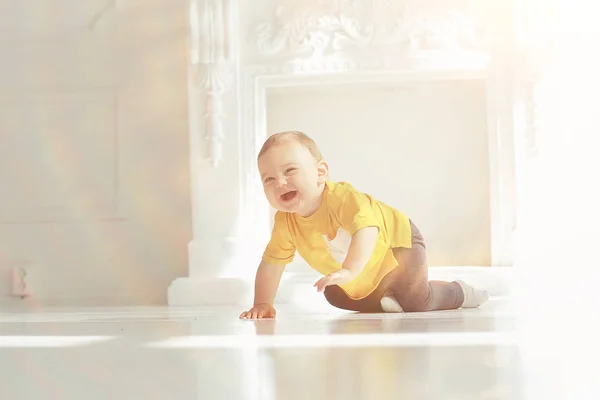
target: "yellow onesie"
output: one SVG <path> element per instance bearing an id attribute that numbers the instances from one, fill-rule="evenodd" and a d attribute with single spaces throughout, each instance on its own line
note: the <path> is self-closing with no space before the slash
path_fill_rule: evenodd
<path id="1" fill-rule="evenodd" d="M 398 265 L 391 249 L 395 247 L 412 248 L 410 222 L 407 216 L 395 209 L 374 199 L 370 195 L 359 192 L 349 183 L 327 181 L 323 193 L 323 200 L 318 210 L 309 217 L 302 217 L 294 213 L 276 212 L 271 238 L 263 254 L 263 261 L 276 265 L 286 265 L 292 261 L 296 252 L 313 268 L 325 276 L 340 269 L 347 253 L 352 235 L 361 228 L 375 226 L 379 228 L 378 240 L 370 260 L 356 279 L 349 283 L 340 286 L 350 298 L 359 299 L 366 297 L 376 288 L 384 276 Z"/>

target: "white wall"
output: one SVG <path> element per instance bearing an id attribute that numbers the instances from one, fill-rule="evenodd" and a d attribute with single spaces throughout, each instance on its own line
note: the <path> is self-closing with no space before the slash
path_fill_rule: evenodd
<path id="1" fill-rule="evenodd" d="M 176 277 L 187 274 L 187 244 L 191 237 L 186 84 L 187 52 L 186 0 L 108 2 L 104 0 L 27 0 L 9 0 L 0 4 L 0 55 L 0 191 L 0 307 L 22 304 L 164 304 L 169 283 Z M 27 268 L 31 279 L 33 298 L 25 302 L 9 297 L 9 269 L 14 266 Z"/>
<path id="2" fill-rule="evenodd" d="M 268 133 L 286 130 L 301 130 L 314 137 L 330 166 L 332 180 L 347 180 L 359 189 L 404 212 L 417 224 L 427 240 L 429 266 L 490 266 L 490 209 L 488 141 L 484 81 L 429 81 L 398 85 L 337 86 L 306 88 L 289 88 L 272 90 L 267 98 Z"/>

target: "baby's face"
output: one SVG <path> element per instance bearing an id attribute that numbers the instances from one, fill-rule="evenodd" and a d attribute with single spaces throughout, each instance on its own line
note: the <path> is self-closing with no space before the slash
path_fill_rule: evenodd
<path id="1" fill-rule="evenodd" d="M 297 142 L 290 140 L 276 144 L 260 157 L 258 161 L 258 166 L 262 181 L 265 194 L 270 204 L 276 209 L 283 212 L 297 213 L 302 216 L 308 216 L 315 212 L 319 205 L 323 186 L 327 177 L 328 170 L 326 162 L 318 163 L 307 149 Z"/>

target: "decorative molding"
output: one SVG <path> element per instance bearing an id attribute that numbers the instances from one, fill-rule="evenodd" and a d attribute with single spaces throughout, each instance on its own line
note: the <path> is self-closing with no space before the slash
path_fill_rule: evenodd
<path id="1" fill-rule="evenodd" d="M 224 95 L 232 88 L 232 67 L 226 63 L 216 63 L 212 64 L 197 64 L 195 72 L 196 80 L 195 85 L 205 91 L 205 107 L 203 115 L 205 120 L 205 128 L 206 132 L 204 139 L 208 146 L 208 154 L 207 158 L 215 169 L 222 159 L 224 135 L 223 123 L 224 119 L 227 115 L 224 110 Z"/>
<path id="2" fill-rule="evenodd" d="M 549 102 L 552 102 L 555 98 L 553 95 L 553 88 L 548 87 L 547 79 L 553 51 L 551 48 L 531 50 L 529 57 L 526 61 L 526 65 L 523 70 L 524 74 L 522 78 L 525 94 L 524 102 L 526 113 L 526 126 L 525 137 L 527 145 L 527 155 L 530 157 L 536 157 L 539 153 L 540 139 L 539 135 L 540 125 L 544 123 L 542 117 Z"/>
<path id="3" fill-rule="evenodd" d="M 539 136 L 540 124 L 543 124 L 542 116 L 548 102 L 554 98 L 552 95 L 552 89 L 548 87 L 547 77 L 548 69 L 552 55 L 552 49 L 531 49 L 523 58 L 522 66 L 520 75 L 517 80 L 521 86 L 525 125 L 523 132 L 526 146 L 526 153 L 528 158 L 535 158 L 539 153 L 540 140 Z"/>
<path id="4" fill-rule="evenodd" d="M 382 46 L 392 46 L 395 50 L 388 56 L 392 58 L 421 57 L 425 54 L 430 57 L 434 57 L 436 53 L 453 53 L 455 57 L 465 54 L 473 54 L 486 55 L 484 31 L 478 28 L 478 24 L 474 16 L 469 13 L 468 7 L 450 8 L 432 5 L 430 1 L 402 1 L 384 0 L 369 2 L 360 2 L 348 0 L 339 0 L 330 2 L 303 3 L 292 6 L 277 6 L 274 21 L 259 24 L 254 31 L 257 50 L 261 55 L 269 57 L 282 55 L 294 59 L 337 60 L 346 53 L 361 50 L 367 50 Z"/>
<path id="5" fill-rule="evenodd" d="M 232 6 L 229 0 L 190 0 L 190 38 L 191 50 L 190 59 L 195 86 L 203 91 L 205 95 L 205 107 L 203 115 L 205 120 L 205 128 L 206 134 L 204 138 L 208 146 L 208 153 L 207 158 L 215 169 L 222 159 L 224 135 L 223 121 L 226 116 L 223 103 L 225 94 L 231 89 L 235 67 L 232 56 L 234 40 L 232 30 L 234 24 Z"/>
<path id="6" fill-rule="evenodd" d="M 522 82 L 523 86 L 523 104 L 525 124 L 524 131 L 524 136 L 526 144 L 527 156 L 530 157 L 534 157 L 538 155 L 538 128 L 537 124 L 538 106 L 537 102 L 538 98 L 536 94 L 536 80 L 534 77 L 530 77 Z"/>
<path id="7" fill-rule="evenodd" d="M 519 85 L 522 94 L 524 127 L 523 133 L 526 146 L 526 155 L 531 158 L 538 156 L 539 139 L 538 134 L 540 119 L 540 102 L 545 100 L 542 93 L 545 75 L 553 57 L 555 44 L 554 19 L 555 7 L 539 0 L 524 0 L 516 3 L 516 15 L 517 20 L 515 34 L 515 44 L 517 56 L 515 62 L 516 80 Z"/>
<path id="8" fill-rule="evenodd" d="M 365 26 L 362 21 L 343 13 L 343 7 L 339 3 L 329 4 L 323 2 L 321 6 L 309 8 L 302 11 L 295 9 L 287 9 L 283 5 L 276 7 L 276 21 L 272 23 L 262 23 L 256 27 L 256 41 L 259 52 L 265 55 L 273 55 L 288 52 L 292 54 L 323 57 L 332 52 L 343 50 L 347 45 L 368 44 L 372 41 L 373 31 L 372 26 Z M 334 10 L 329 11 L 333 6 Z"/>

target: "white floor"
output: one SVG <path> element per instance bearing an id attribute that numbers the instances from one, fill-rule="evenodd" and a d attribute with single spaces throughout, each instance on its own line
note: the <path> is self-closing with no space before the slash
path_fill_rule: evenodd
<path id="1" fill-rule="evenodd" d="M 395 315 L 358 315 L 325 308 L 319 313 L 280 308 L 277 321 L 238 321 L 239 309 L 110 309 L 52 310 L 28 313 L 5 313 L 0 316 L 0 399 L 307 399 L 311 397 L 319 399 L 482 399 L 519 399 L 519 378 L 516 355 L 512 342 L 513 320 L 501 302 L 492 302 L 487 307 L 477 310 Z"/>
<path id="2" fill-rule="evenodd" d="M 0 314 L 0 399 L 236 399 L 284 400 L 303 399 L 458 399 L 523 399 L 525 382 L 515 341 L 515 318 L 509 303 L 501 299 L 493 299 L 481 309 L 405 314 L 357 314 L 341 312 L 325 306 L 319 313 L 279 307 L 277 320 L 243 321 L 237 318 L 241 310 L 237 308 L 185 309 L 152 308 L 51 310 Z"/>

